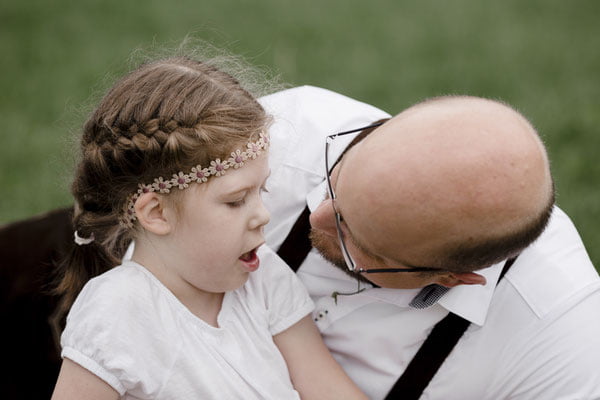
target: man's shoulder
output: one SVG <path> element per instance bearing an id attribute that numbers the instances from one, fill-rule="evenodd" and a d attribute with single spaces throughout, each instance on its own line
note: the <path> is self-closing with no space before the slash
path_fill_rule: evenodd
<path id="1" fill-rule="evenodd" d="M 573 307 L 591 294 L 600 292 L 600 279 L 587 253 L 584 245 L 575 227 L 569 217 L 559 208 L 555 206 L 552 216 L 546 229 L 536 241 L 521 253 L 513 269 L 507 274 L 507 278 L 538 318 L 542 319 L 556 311 L 566 307 Z"/>
<path id="2" fill-rule="evenodd" d="M 258 101 L 267 108 L 276 107 L 281 104 L 305 104 L 308 108 L 312 105 L 317 109 L 321 109 L 320 105 L 325 104 L 332 106 L 340 105 L 345 106 L 362 107 L 382 112 L 378 108 L 361 101 L 331 90 L 319 87 L 308 85 L 304 85 L 286 89 L 261 97 Z"/>
<path id="3" fill-rule="evenodd" d="M 388 118 L 389 114 L 378 108 L 364 102 L 330 90 L 313 86 L 306 85 L 283 90 L 258 99 L 268 113 L 273 116 L 276 124 L 287 123 L 296 131 L 301 132 L 304 136 L 313 132 L 317 134 L 325 133 L 330 134 L 346 128 L 350 129 L 362 126 L 383 118 Z"/>
<path id="4" fill-rule="evenodd" d="M 271 94 L 260 99 L 267 113 L 272 116 L 273 122 L 269 130 L 272 145 L 270 151 L 270 163 L 274 172 L 281 164 L 304 171 L 312 175 L 322 176 L 324 168 L 324 153 L 325 137 L 334 133 L 362 127 L 384 118 L 388 118 L 389 114 L 368 104 L 329 90 L 312 86 L 300 86 Z M 343 149 L 335 147 L 331 154 L 336 157 Z M 348 137 L 344 140 L 340 139 L 338 147 L 346 144 L 352 137 Z"/>

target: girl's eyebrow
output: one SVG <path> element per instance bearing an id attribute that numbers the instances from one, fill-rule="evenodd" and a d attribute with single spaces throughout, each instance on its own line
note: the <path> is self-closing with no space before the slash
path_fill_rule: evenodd
<path id="1" fill-rule="evenodd" d="M 251 186 L 245 186 L 243 187 L 234 189 L 223 193 L 222 196 L 233 196 L 239 194 L 241 194 L 251 189 L 253 187 Z"/>
<path id="2" fill-rule="evenodd" d="M 234 188 L 230 191 L 226 191 L 221 195 L 226 196 L 231 196 L 235 195 L 240 194 L 249 190 L 250 190 L 256 186 L 257 185 L 249 184 L 238 188 Z M 267 175 L 265 178 L 260 186 L 260 187 L 264 186 L 267 180 L 270 176 L 271 172 L 270 168 Z"/>

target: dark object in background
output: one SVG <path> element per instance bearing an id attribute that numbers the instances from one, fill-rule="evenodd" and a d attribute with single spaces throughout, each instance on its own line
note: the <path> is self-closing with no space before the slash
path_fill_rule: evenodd
<path id="1" fill-rule="evenodd" d="M 2 357 L 5 373 L 0 374 L 0 398 L 5 399 L 49 399 L 53 390 L 61 364 L 60 351 L 53 335 L 50 319 L 59 299 L 48 292 L 54 266 L 73 239 L 73 231 L 71 225 L 72 208 L 53 210 L 46 214 L 19 221 L 0 227 L 0 309 Z"/>

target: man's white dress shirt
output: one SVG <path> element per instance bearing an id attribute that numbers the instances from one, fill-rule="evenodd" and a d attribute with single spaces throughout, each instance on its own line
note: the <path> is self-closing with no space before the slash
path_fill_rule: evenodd
<path id="1" fill-rule="evenodd" d="M 503 262 L 481 271 L 488 283 L 484 286 L 461 286 L 451 289 L 434 305 L 424 310 L 408 306 L 419 290 L 369 288 L 358 294 L 333 298 L 332 292 L 353 292 L 358 283 L 327 262 L 313 249 L 297 272 L 317 305 L 313 315 L 328 347 L 350 376 L 372 399 L 382 399 L 402 373 L 435 324 L 450 312 L 458 314 L 472 323 L 424 392 L 422 399 L 600 399 L 600 280 L 571 221 L 559 208 L 555 207 L 549 226 L 539 239 L 524 251 L 496 288 L 496 284 Z M 270 152 L 271 171 L 265 202 L 272 215 L 266 230 L 267 244 L 277 250 L 307 203 L 312 211 L 325 196 L 324 157 L 325 135 L 364 126 L 390 115 L 369 105 L 320 88 L 304 86 L 262 97 L 261 102 L 276 119 L 270 131 L 272 144 Z M 345 137 L 334 141 L 334 153 L 339 154 L 351 138 Z"/>

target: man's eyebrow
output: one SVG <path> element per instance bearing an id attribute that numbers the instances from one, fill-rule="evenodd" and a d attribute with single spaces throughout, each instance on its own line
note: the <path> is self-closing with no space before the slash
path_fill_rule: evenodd
<path id="1" fill-rule="evenodd" d="M 345 236 L 348 237 L 355 247 L 370 257 L 382 262 L 383 262 L 383 258 L 377 255 L 367 248 L 365 245 L 358 241 L 350 228 L 340 212 L 340 216 L 342 216 L 341 224 L 346 227 L 346 231 Z"/>
<path id="2" fill-rule="evenodd" d="M 347 224 L 345 224 L 348 229 L 348 233 L 349 238 L 352 242 L 359 250 L 375 260 L 380 263 L 385 264 L 384 258 L 376 254 L 370 250 L 363 244 L 356 239 L 356 238 L 349 229 Z M 406 265 L 403 263 L 399 263 L 397 264 Z"/>
<path id="3" fill-rule="evenodd" d="M 429 266 L 425 266 L 415 265 L 399 260 L 394 260 L 394 265 L 390 265 L 380 256 L 374 253 L 370 250 L 363 244 L 358 241 L 352 233 L 348 225 L 345 221 L 341 221 L 345 226 L 347 231 L 346 235 L 354 245 L 358 249 L 377 261 L 390 267 L 398 266 L 400 265 L 407 268 L 415 268 L 430 269 L 435 272 L 439 272 L 446 271 L 446 269 Z"/>

